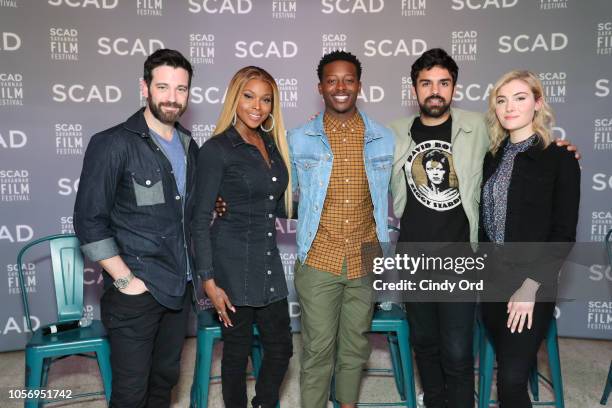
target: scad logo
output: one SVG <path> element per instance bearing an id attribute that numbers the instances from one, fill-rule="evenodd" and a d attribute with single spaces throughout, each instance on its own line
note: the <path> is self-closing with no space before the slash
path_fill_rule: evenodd
<path id="1" fill-rule="evenodd" d="M 90 7 L 98 9 L 105 9 L 107 10 L 116 8 L 118 4 L 119 0 L 61 0 L 48 0 L 48 4 L 52 6 L 66 6 L 74 8 L 81 7 L 85 8 Z"/>
<path id="2" fill-rule="evenodd" d="M 328 33 L 326 34 L 322 34 L 322 55 L 330 53 L 334 51 L 346 51 L 347 47 L 347 42 L 348 38 L 346 34 L 342 33 Z"/>
<path id="3" fill-rule="evenodd" d="M 538 74 L 544 88 L 547 102 L 550 103 L 565 103 L 565 99 L 567 91 L 567 72 L 543 72 Z"/>
<path id="4" fill-rule="evenodd" d="M 253 7 L 252 0 L 188 0 L 189 8 L 188 6 L 188 11 L 192 13 L 199 13 L 204 12 L 210 14 L 246 14 L 250 13 Z"/>
<path id="5" fill-rule="evenodd" d="M 36 265 L 33 263 L 23 263 L 21 267 L 23 274 L 24 286 L 27 293 L 36 293 L 37 286 L 36 275 Z M 9 295 L 17 295 L 21 294 L 21 290 L 19 282 L 18 264 L 9 264 L 7 267 L 7 280 L 8 278 L 7 286 Z"/>
<path id="6" fill-rule="evenodd" d="M 278 85 L 280 97 L 281 105 L 282 108 L 296 108 L 298 101 L 298 82 L 297 78 L 277 78 L 276 81 Z"/>
<path id="7" fill-rule="evenodd" d="M 535 35 L 521 34 L 515 36 L 505 35 L 499 37 L 498 42 L 499 46 L 498 51 L 501 53 L 509 53 L 513 51 L 521 53 L 542 51 L 549 52 L 560 51 L 566 48 L 568 44 L 568 36 L 563 33 L 540 34 Z"/>
<path id="8" fill-rule="evenodd" d="M 458 11 L 466 9 L 473 10 L 484 10 L 494 8 L 499 9 L 510 8 L 516 6 L 519 0 L 451 0 L 452 2 L 451 8 Z"/>
<path id="9" fill-rule="evenodd" d="M 0 132 L 0 147 L 7 149 L 15 149 L 22 148 L 26 145 L 28 140 L 27 136 L 23 131 L 19 130 L 7 130 L 9 131 Z"/>
<path id="10" fill-rule="evenodd" d="M 596 51 L 597 55 L 612 55 L 612 21 L 597 23 L 596 47 Z"/>
<path id="11" fill-rule="evenodd" d="M 370 13 L 373 14 L 382 12 L 385 6 L 384 0 L 321 0 L 322 10 L 321 8 L 322 13 L 327 14 L 337 13 L 342 14 Z"/>

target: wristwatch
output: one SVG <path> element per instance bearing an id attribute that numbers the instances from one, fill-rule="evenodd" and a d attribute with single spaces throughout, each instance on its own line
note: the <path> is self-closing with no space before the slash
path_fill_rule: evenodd
<path id="1" fill-rule="evenodd" d="M 127 276 L 119 278 L 115 280 L 114 279 L 113 285 L 118 289 L 125 289 L 129 284 L 134 277 L 134 275 L 130 272 Z"/>

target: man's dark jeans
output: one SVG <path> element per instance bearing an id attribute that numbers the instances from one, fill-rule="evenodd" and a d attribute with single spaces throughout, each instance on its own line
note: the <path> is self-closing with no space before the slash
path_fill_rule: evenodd
<path id="1" fill-rule="evenodd" d="M 411 326 L 411 342 L 415 352 L 415 357 L 423 388 L 425 405 L 429 408 L 473 408 L 474 404 L 473 340 L 473 331 L 475 315 L 475 302 L 411 302 L 406 304 L 407 316 Z"/>
<path id="2" fill-rule="evenodd" d="M 236 313 L 229 312 L 233 327 L 222 327 L 223 342 L 222 375 L 222 393 L 226 408 L 243 408 L 247 407 L 246 380 L 245 374 L 252 343 L 252 325 L 256 322 L 263 348 L 263 361 L 255 387 L 256 394 L 252 401 L 254 407 L 275 408 L 279 398 L 279 390 L 285 375 L 293 351 L 291 330 L 287 299 L 286 298 L 263 307 L 236 306 Z"/>
<path id="3" fill-rule="evenodd" d="M 110 408 L 166 408 L 170 407 L 171 389 L 178 382 L 180 358 L 187 327 L 192 287 L 188 283 L 182 309 L 177 311 L 164 307 L 148 292 L 138 295 L 125 295 L 113 287 L 109 288 L 101 298 L 101 316 L 108 333 L 111 348 L 112 388 Z"/>

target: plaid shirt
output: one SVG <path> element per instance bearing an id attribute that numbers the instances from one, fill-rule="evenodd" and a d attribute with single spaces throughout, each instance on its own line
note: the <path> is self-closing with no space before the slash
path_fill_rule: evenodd
<path id="1" fill-rule="evenodd" d="M 343 123 L 326 114 L 323 119 L 324 129 L 329 141 L 334 158 L 330 179 L 317 233 L 305 263 L 314 268 L 340 275 L 345 258 L 347 263 L 347 275 L 349 279 L 359 278 L 367 274 L 362 265 L 362 244 L 378 243 L 373 212 L 373 207 L 364 164 L 364 138 L 365 126 L 360 115 L 357 111 L 354 116 Z"/>

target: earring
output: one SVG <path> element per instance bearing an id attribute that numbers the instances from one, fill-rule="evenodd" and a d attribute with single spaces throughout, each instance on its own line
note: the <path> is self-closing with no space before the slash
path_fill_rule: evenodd
<path id="1" fill-rule="evenodd" d="M 232 123 L 233 126 L 235 126 L 237 122 L 237 116 L 235 112 L 234 113 Z"/>
<path id="2" fill-rule="evenodd" d="M 264 128 L 263 123 L 263 121 L 261 125 L 260 126 L 261 130 L 267 133 L 273 130 L 275 126 L 275 122 L 274 117 L 273 115 L 270 115 L 267 117 L 272 119 L 272 124 L 269 129 Z"/>

